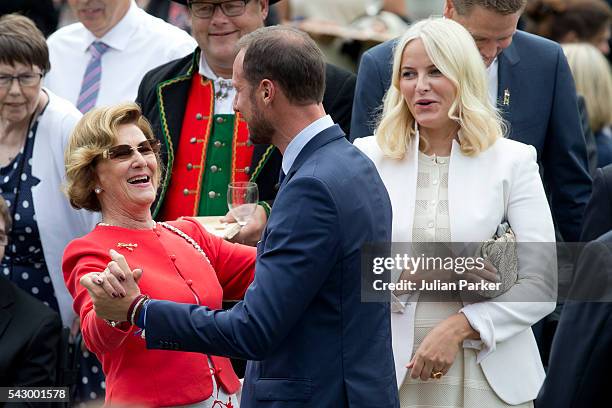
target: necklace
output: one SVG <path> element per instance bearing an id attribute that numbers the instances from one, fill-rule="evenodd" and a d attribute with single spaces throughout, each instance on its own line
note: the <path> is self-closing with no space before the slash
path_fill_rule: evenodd
<path id="1" fill-rule="evenodd" d="M 175 233 L 183 238 L 193 246 L 196 250 L 198 252 L 205 258 L 208 263 L 212 266 L 209 259 L 203 249 L 199 245 L 192 237 L 185 233 L 181 230 L 165 222 L 159 222 L 158 224 L 171 231 Z"/>

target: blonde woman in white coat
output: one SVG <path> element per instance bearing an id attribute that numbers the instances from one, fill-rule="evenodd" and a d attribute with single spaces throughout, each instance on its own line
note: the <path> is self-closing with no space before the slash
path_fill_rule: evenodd
<path id="1" fill-rule="evenodd" d="M 531 146 L 503 138 L 503 125 L 499 115 L 488 100 L 485 68 L 472 37 L 462 26 L 448 19 L 435 18 L 415 23 L 399 41 L 394 54 L 392 84 L 385 97 L 382 117 L 375 136 L 355 140 L 355 144 L 375 163 L 389 193 L 393 208 L 393 242 L 481 242 L 491 238 L 499 224 L 508 220 L 519 242 L 554 243 L 555 237 L 551 215 L 539 175 L 535 149 Z M 419 293 L 401 298 L 403 307 L 395 308 L 392 314 L 393 346 L 401 406 L 479 407 L 532 406 L 545 376 L 531 327 L 554 309 L 555 255 L 552 245 L 542 252 L 543 246 L 527 244 L 518 246 L 519 265 L 517 282 L 509 290 L 495 299 L 469 304 L 459 301 L 442 303 L 418 302 Z"/>

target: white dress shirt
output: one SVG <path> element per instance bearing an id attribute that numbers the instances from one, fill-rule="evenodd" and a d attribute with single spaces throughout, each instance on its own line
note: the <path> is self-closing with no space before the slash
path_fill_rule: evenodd
<path id="1" fill-rule="evenodd" d="M 489 67 L 487 67 L 488 91 L 489 97 L 493 107 L 497 106 L 498 82 L 498 58 L 495 58 Z"/>
<path id="2" fill-rule="evenodd" d="M 51 67 L 51 71 L 45 77 L 45 86 L 53 92 L 76 105 L 85 71 L 92 56 L 88 50 L 93 41 L 100 40 L 111 48 L 102 56 L 101 65 L 102 70 L 100 87 L 96 106 L 111 105 L 136 99 L 138 88 L 143 77 L 150 70 L 169 61 L 183 57 L 192 52 L 197 46 L 195 40 L 184 31 L 148 14 L 133 2 L 127 14 L 108 32 L 103 37 L 98 39 L 80 23 L 71 24 L 58 30 L 48 38 Z"/>
<path id="3" fill-rule="evenodd" d="M 223 87 L 222 82 L 225 82 L 226 93 L 222 97 L 218 97 L 215 94 L 214 110 L 214 114 L 234 114 L 233 103 L 236 93 L 235 88 L 231 84 L 231 78 L 223 78 L 214 73 L 212 69 L 207 62 L 203 51 L 200 56 L 199 67 L 199 74 L 213 81 L 213 85 L 215 90 L 221 89 Z"/>
<path id="4" fill-rule="evenodd" d="M 321 132 L 334 125 L 333 119 L 329 115 L 325 115 L 310 124 L 297 134 L 288 145 L 283 155 L 282 162 L 282 169 L 286 176 L 287 175 L 297 157 L 306 144 Z"/>

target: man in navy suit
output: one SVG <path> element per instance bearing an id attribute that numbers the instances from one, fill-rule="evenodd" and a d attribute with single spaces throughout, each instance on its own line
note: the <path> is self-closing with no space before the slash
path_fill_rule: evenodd
<path id="1" fill-rule="evenodd" d="M 569 296 L 564 306 L 552 346 L 551 355 L 546 379 L 538 397 L 536 407 L 541 408 L 601 407 L 609 406 L 612 399 L 610 392 L 612 385 L 612 378 L 609 374 L 610 364 L 612 360 L 612 231 L 608 231 L 595 240 L 588 243 L 583 250 L 578 262 Z"/>
<path id="2" fill-rule="evenodd" d="M 391 238 L 391 206 L 387 192 L 372 162 L 346 140 L 341 128 L 332 121 L 321 105 L 324 89 L 325 66 L 321 52 L 307 35 L 292 28 L 277 26 L 257 30 L 241 39 L 233 70 L 233 83 L 237 91 L 233 106 L 247 120 L 251 137 L 255 143 L 272 143 L 283 153 L 281 185 L 257 251 L 255 277 L 242 302 L 226 311 L 164 301 L 148 301 L 138 314 L 137 324 L 146 330 L 147 348 L 200 352 L 249 359 L 242 394 L 241 407 L 399 407 L 391 343 L 389 304 L 361 302 L 360 249 L 366 242 L 388 242 Z M 81 282 L 90 289 L 98 316 L 125 321 L 129 306 L 139 294 L 137 286 L 128 278 L 125 298 L 114 301 L 102 295 L 88 277 Z M 129 277 L 130 272 L 122 258 L 115 258 Z"/>
<path id="3" fill-rule="evenodd" d="M 509 126 L 509 137 L 535 147 L 543 170 L 543 178 L 549 194 L 555 223 L 565 241 L 579 241 L 583 213 L 591 191 L 591 180 L 588 170 L 586 146 L 581 126 L 572 76 L 562 50 L 558 44 L 524 32 L 515 30 L 526 0 L 499 0 L 495 2 L 480 0 L 446 0 L 444 16 L 460 23 L 472 34 L 487 67 L 490 97 L 495 102 Z M 390 85 L 393 41 L 389 41 L 367 51 L 362 57 L 359 69 L 352 114 L 351 139 L 372 135 L 384 94 Z"/>

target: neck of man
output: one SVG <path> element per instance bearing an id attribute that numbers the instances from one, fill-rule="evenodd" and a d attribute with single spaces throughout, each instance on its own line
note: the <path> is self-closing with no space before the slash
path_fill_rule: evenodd
<path id="1" fill-rule="evenodd" d="M 132 229 L 151 229 L 155 225 L 149 209 L 139 211 L 138 213 L 131 211 L 127 211 L 119 209 L 111 209 L 109 210 L 102 210 L 102 222 L 109 225 Z"/>
<path id="2" fill-rule="evenodd" d="M 217 61 L 213 59 L 211 60 L 205 53 L 206 61 L 213 72 L 219 77 L 226 79 L 231 79 L 233 71 L 233 61 Z"/>
<path id="3" fill-rule="evenodd" d="M 310 104 L 308 105 L 288 105 L 275 116 L 276 129 L 273 140 L 273 144 L 279 149 L 282 155 L 291 141 L 305 128 L 317 120 L 327 115 L 322 104 Z"/>

